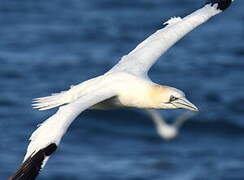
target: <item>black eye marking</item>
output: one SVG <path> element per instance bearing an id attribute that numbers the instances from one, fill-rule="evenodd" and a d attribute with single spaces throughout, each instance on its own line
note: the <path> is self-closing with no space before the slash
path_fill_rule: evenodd
<path id="1" fill-rule="evenodd" d="M 170 97 L 170 102 L 174 101 L 180 99 L 172 95 Z"/>

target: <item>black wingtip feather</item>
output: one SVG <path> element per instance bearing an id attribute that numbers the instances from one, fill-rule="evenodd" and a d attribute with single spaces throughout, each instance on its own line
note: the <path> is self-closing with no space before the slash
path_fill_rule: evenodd
<path id="1" fill-rule="evenodd" d="M 223 11 L 228 8 L 231 4 L 233 0 L 207 0 L 205 4 L 212 4 L 210 5 L 218 4 L 217 8 Z"/>
<path id="2" fill-rule="evenodd" d="M 41 167 L 45 158 L 45 157 L 49 156 L 57 149 L 57 145 L 53 143 L 51 144 L 45 148 L 40 150 L 32 156 L 27 159 L 26 160 L 17 171 L 14 175 L 9 178 L 8 180 L 35 180 L 37 176 L 38 176 L 41 169 Z"/>

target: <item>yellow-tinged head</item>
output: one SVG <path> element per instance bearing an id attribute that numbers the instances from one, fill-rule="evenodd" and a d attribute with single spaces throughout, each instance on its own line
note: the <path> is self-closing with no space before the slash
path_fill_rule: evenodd
<path id="1" fill-rule="evenodd" d="M 151 90 L 151 98 L 153 102 L 154 105 L 155 103 L 155 108 L 170 109 L 182 108 L 187 109 L 194 111 L 198 111 L 198 109 L 196 106 L 186 99 L 184 92 L 175 88 L 166 86 L 155 85 Z"/>

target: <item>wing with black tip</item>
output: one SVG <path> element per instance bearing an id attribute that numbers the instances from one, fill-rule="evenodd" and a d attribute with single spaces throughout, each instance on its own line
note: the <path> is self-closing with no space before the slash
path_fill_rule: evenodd
<path id="1" fill-rule="evenodd" d="M 38 127 L 33 133 L 30 139 L 30 143 L 27 150 L 24 160 L 21 166 L 13 176 L 8 179 L 10 180 L 34 180 L 46 163 L 51 154 L 53 154 L 57 148 L 63 136 L 67 130 L 70 125 L 80 113 L 92 106 L 100 102 L 112 97 L 116 95 L 111 89 L 106 86 L 106 88 L 100 88 L 95 92 L 86 95 L 67 105 L 60 107 L 58 111 Z"/>
<path id="2" fill-rule="evenodd" d="M 148 74 L 147 73 L 153 64 L 157 61 L 159 57 L 167 51 L 167 50 L 188 33 L 212 17 L 220 13 L 231 5 L 232 0 L 207 0 L 205 6 L 196 11 L 189 15 L 183 18 L 177 17 L 172 18 L 166 22 L 165 21 L 166 27 L 159 30 L 142 42 L 133 50 L 127 55 L 123 56 L 119 63 L 114 66 L 108 73 L 117 72 L 121 71 L 126 72 L 144 77 Z"/>

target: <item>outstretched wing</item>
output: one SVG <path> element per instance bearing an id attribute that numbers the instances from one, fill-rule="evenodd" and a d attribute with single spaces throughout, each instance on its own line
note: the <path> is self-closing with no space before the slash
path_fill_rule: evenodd
<path id="1" fill-rule="evenodd" d="M 161 55 L 165 52 L 179 40 L 195 28 L 206 21 L 213 16 L 214 16 L 221 12 L 225 9 L 231 4 L 232 0 L 208 0 L 205 6 L 202 8 L 183 18 L 176 17 L 171 19 L 165 23 L 166 27 L 157 31 L 141 43 L 132 51 L 127 55 L 122 57 L 118 64 L 113 67 L 108 73 L 120 71 L 124 71 L 133 74 L 138 75 L 145 76 L 151 67 Z"/>
<path id="2" fill-rule="evenodd" d="M 38 175 L 40 170 L 44 167 L 49 157 L 56 149 L 67 130 L 70 125 L 74 120 L 81 112 L 98 103 L 102 101 L 117 95 L 107 87 L 81 97 L 72 103 L 60 107 L 58 111 L 38 127 L 33 133 L 30 139 L 31 141 L 28 147 L 23 163 L 16 173 L 9 179 L 14 180 L 33 180 Z"/>

